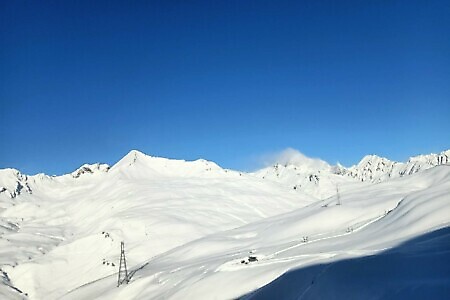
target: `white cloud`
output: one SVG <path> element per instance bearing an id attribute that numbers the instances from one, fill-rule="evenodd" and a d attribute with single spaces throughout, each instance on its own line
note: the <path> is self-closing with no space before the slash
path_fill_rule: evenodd
<path id="1" fill-rule="evenodd" d="M 311 158 L 306 156 L 299 151 L 295 149 L 291 148 L 287 148 L 282 151 L 270 154 L 262 155 L 261 157 L 261 161 L 264 166 L 268 166 L 277 164 L 288 165 L 290 164 L 312 169 L 316 169 L 316 170 L 330 167 L 329 164 L 322 160 L 317 158 Z"/>

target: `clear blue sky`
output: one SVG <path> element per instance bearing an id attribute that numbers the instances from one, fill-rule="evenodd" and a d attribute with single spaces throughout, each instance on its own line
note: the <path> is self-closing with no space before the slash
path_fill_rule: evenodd
<path id="1" fill-rule="evenodd" d="M 441 151 L 450 147 L 450 1 L 85 1 L 17 1 L 0 2 L 0 168 L 13 167 L 32 174 L 39 172 L 58 174 L 69 172 L 86 162 L 114 163 L 133 148 L 152 155 L 186 159 L 206 158 L 228 168 L 251 169 L 257 166 L 259 156 L 289 147 L 296 148 L 307 155 L 350 166 L 364 155 L 373 153 L 401 161 L 411 155 Z"/>

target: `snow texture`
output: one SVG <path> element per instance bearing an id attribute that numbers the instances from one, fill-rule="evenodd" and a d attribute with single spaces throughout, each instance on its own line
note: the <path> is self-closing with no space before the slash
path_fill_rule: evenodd
<path id="1" fill-rule="evenodd" d="M 250 174 L 223 169 L 216 164 L 205 160 L 187 161 L 152 157 L 133 150 L 112 167 L 102 164 L 84 165 L 72 173 L 63 176 L 25 175 L 14 169 L 0 170 L 0 299 L 329 299 L 447 299 L 450 294 L 450 152 L 413 157 L 407 163 L 399 163 L 375 156 L 366 156 L 358 165 L 348 168 L 330 165 L 320 160 L 300 157 Z M 130 283 L 117 287 L 117 280 L 121 240 L 125 244 Z"/>

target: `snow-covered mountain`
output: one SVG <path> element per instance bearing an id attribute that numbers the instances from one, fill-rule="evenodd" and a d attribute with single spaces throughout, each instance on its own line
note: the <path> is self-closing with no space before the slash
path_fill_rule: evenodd
<path id="1" fill-rule="evenodd" d="M 301 190 L 319 199 L 325 199 L 335 194 L 337 190 L 343 190 L 354 187 L 359 185 L 359 182 L 381 182 L 392 178 L 396 178 L 420 172 L 436 166 L 450 164 L 450 149 L 437 154 L 422 155 L 411 157 L 406 163 L 391 161 L 389 159 L 373 155 L 365 156 L 358 164 L 347 168 L 339 164 L 333 166 L 321 160 L 308 158 L 303 156 L 299 159 L 292 161 L 288 161 L 283 164 L 278 163 L 255 172 L 254 175 L 261 178 L 279 182 L 297 190 Z"/>
<path id="2" fill-rule="evenodd" d="M 11 198 L 15 198 L 24 192 L 31 194 L 32 192 L 28 182 L 28 176 L 22 174 L 18 171 L 14 169 L 2 169 L 0 172 L 0 195 L 6 195 Z"/>
<path id="3" fill-rule="evenodd" d="M 70 174 L 75 178 L 77 178 L 85 174 L 92 174 L 100 172 L 108 172 L 110 168 L 110 166 L 106 164 L 103 164 L 98 163 L 94 164 L 85 164 L 83 165 L 75 171 Z"/>
<path id="4" fill-rule="evenodd" d="M 389 290 L 388 279 L 400 286 L 400 298 L 414 298 L 414 291 L 430 290 L 440 297 L 450 288 L 450 272 L 446 273 L 444 261 L 450 260 L 450 249 L 447 228 L 450 224 L 450 177 L 449 150 L 436 155 L 417 156 L 404 163 L 395 163 L 374 156 L 366 157 L 356 166 L 346 168 L 303 156 L 251 174 L 224 169 L 212 162 L 204 160 L 188 161 L 152 157 L 136 151 L 132 151 L 112 166 L 101 164 L 83 165 L 72 173 L 60 176 L 25 175 L 14 169 L 0 170 L 0 299 L 228 299 L 241 297 L 255 299 L 283 298 L 306 299 L 329 298 L 330 293 L 339 299 L 366 298 L 371 291 L 369 285 L 376 285 L 381 294 Z M 351 270 L 363 270 L 375 275 L 366 280 L 360 275 L 347 274 L 346 278 L 356 283 L 340 294 L 332 294 L 341 288 L 332 284 L 346 271 L 346 266 L 336 262 L 348 259 Z M 121 241 L 125 242 L 130 283 L 117 288 L 117 280 Z M 391 277 L 376 272 L 378 266 L 388 267 L 397 266 Z M 422 267 L 416 272 L 402 268 L 406 256 L 401 253 L 407 253 L 408 262 Z M 358 260 L 368 256 L 375 257 L 362 267 Z M 408 242 L 416 238 L 422 238 L 421 246 Z"/>
<path id="5" fill-rule="evenodd" d="M 409 158 L 408 162 L 399 162 L 391 161 L 385 158 L 374 155 L 365 156 L 358 164 L 347 169 L 342 169 L 342 174 L 355 178 L 361 181 L 380 182 L 391 178 L 395 178 L 413 174 L 439 165 L 450 164 L 450 149 L 437 154 L 421 155 Z"/>
<path id="6" fill-rule="evenodd" d="M 132 151 L 110 168 L 101 164 L 85 165 L 71 174 L 59 176 L 47 176 L 42 174 L 27 176 L 14 169 L 3 170 L 0 182 L 5 191 L 0 196 L 0 219 L 5 229 L 0 240 L 0 248 L 9 250 L 0 254 L 0 263 L 15 287 L 37 299 L 59 298 L 62 294 L 81 285 L 116 271 L 112 264 L 116 259 L 118 243 L 122 240 L 126 241 L 131 265 L 135 265 L 145 258 L 149 258 L 191 241 L 212 233 L 236 227 L 313 203 L 315 199 L 305 194 L 288 190 L 276 183 L 270 183 L 246 174 L 221 168 L 211 161 L 199 160 L 190 162 L 148 156 L 137 151 Z"/>
<path id="7" fill-rule="evenodd" d="M 318 202 L 290 212 L 271 217 L 229 230 L 223 231 L 200 238 L 136 265 L 130 284 L 116 289 L 114 274 L 74 290 L 65 295 L 62 299 L 138 299 L 143 297 L 153 299 L 364 299 L 372 298 L 383 299 L 423 299 L 427 294 L 436 299 L 446 299 L 450 285 L 450 276 L 448 265 L 444 263 L 450 259 L 450 195 L 450 166 L 441 166 L 420 173 L 343 193 L 344 204 L 336 205 L 336 198 L 329 198 L 325 204 Z"/>

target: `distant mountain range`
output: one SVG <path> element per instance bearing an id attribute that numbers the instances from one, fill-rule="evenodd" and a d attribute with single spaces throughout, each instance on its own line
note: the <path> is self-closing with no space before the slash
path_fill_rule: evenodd
<path id="1" fill-rule="evenodd" d="M 303 157 L 292 162 L 283 164 L 278 163 L 249 174 L 261 178 L 282 183 L 291 187 L 296 190 L 302 190 L 308 194 L 321 199 L 334 195 L 337 189 L 360 182 L 368 182 L 375 183 L 416 173 L 440 165 L 450 164 L 450 149 L 436 154 L 419 155 L 409 158 L 407 162 L 397 162 L 375 155 L 367 155 L 356 165 L 347 168 L 339 164 L 331 165 L 323 160 Z M 61 182 L 91 175 L 96 175 L 119 169 L 125 165 L 141 164 L 145 161 L 144 173 L 139 176 L 187 176 L 204 172 L 213 171 L 222 174 L 244 174 L 241 172 L 223 169 L 213 162 L 201 159 L 192 162 L 181 160 L 177 160 L 148 156 L 136 150 L 132 150 L 112 167 L 106 164 L 97 163 L 83 165 L 72 173 L 60 176 L 49 176 L 41 173 L 33 176 L 26 175 L 15 169 L 0 169 L 0 194 L 4 193 L 13 199 L 22 193 L 32 194 L 34 185 L 40 185 L 46 182 Z M 131 171 L 130 176 L 136 176 Z"/>
<path id="2" fill-rule="evenodd" d="M 336 194 L 336 188 L 359 182 L 368 182 L 375 183 L 416 173 L 440 165 L 450 164 L 450 149 L 437 154 L 420 155 L 409 158 L 407 162 L 398 162 L 374 155 L 367 155 L 356 165 L 347 168 L 339 164 L 333 166 L 322 160 L 304 157 L 300 160 L 290 163 L 280 164 L 278 163 L 255 172 L 254 175 L 265 179 L 278 181 L 295 189 L 300 189 L 318 198 L 325 198 Z"/>

